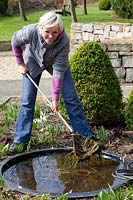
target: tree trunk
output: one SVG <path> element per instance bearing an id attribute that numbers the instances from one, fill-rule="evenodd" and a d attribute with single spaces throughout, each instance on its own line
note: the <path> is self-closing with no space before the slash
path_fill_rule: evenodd
<path id="1" fill-rule="evenodd" d="M 27 21 L 26 14 L 25 16 L 24 4 L 23 0 L 18 0 L 19 6 L 20 16 L 23 21 Z"/>
<path id="2" fill-rule="evenodd" d="M 70 5 L 71 9 L 72 22 L 77 22 L 77 20 L 75 8 L 75 1 L 73 0 L 71 0 L 71 7 Z"/>
<path id="3" fill-rule="evenodd" d="M 83 0 L 83 5 L 84 15 L 87 15 L 87 9 L 86 0 Z"/>

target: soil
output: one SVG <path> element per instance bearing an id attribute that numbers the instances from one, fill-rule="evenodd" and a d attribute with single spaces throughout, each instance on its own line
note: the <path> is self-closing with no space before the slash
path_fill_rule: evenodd
<path id="1" fill-rule="evenodd" d="M 40 143 L 39 142 L 37 131 L 35 130 L 32 131 L 32 136 L 34 140 L 34 142 L 32 145 L 30 150 L 52 147 L 68 147 L 73 146 L 73 142 L 72 137 L 70 132 L 62 122 L 57 115 L 53 113 L 46 103 L 42 98 L 37 98 L 37 102 L 39 103 L 42 112 L 45 113 L 45 116 L 49 116 L 48 119 L 48 124 L 52 127 L 58 127 L 58 128 L 54 129 L 54 138 L 56 138 L 56 142 L 52 143 L 47 140 L 46 142 Z M 132 159 L 133 159 L 133 131 L 125 130 L 125 128 L 121 126 L 118 125 L 118 126 L 106 129 L 106 140 L 103 142 L 101 142 L 102 150 L 114 153 L 120 156 L 126 157 Z M 0 142 L 1 145 L 5 145 L 8 143 L 11 145 L 13 142 L 14 128 L 14 121 L 13 121 L 3 134 L 0 128 Z M 23 195 L 22 193 L 16 192 L 0 187 L 0 197 L 3 197 L 3 199 L 8 199 L 15 200 L 22 199 Z M 5 101 L 5 105 L 15 105 L 19 106 L 20 100 L 19 98 L 11 97 L 6 103 Z M 0 127 L 4 127 L 5 119 L 4 111 L 3 111 L 0 106 Z M 7 157 L 11 155 L 5 155 L 2 153 L 0 153 L 0 162 L 7 158 Z M 91 127 L 92 130 L 97 137 L 98 133 L 99 127 Z M 47 130 L 42 128 L 40 131 L 41 135 L 47 137 Z M 59 130 L 59 127 L 61 128 L 61 135 L 59 136 L 57 129 Z M 31 199 L 38 199 L 38 197 L 34 198 L 31 195 Z"/>

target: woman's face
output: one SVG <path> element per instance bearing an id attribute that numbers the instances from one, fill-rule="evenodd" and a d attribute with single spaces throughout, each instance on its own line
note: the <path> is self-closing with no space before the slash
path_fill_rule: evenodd
<path id="1" fill-rule="evenodd" d="M 56 39 L 59 33 L 59 27 L 58 26 L 54 26 L 54 27 L 45 28 L 44 26 L 42 29 L 42 36 L 46 43 L 49 44 L 53 43 Z"/>

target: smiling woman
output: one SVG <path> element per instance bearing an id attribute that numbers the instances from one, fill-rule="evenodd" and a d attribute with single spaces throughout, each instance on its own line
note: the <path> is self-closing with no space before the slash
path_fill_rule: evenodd
<path id="1" fill-rule="evenodd" d="M 44 15 L 40 18 L 38 26 L 39 32 L 43 38 L 45 40 L 47 44 L 51 44 L 52 43 L 60 37 L 63 35 L 64 27 L 63 23 L 61 19 L 58 15 L 56 15 L 51 12 L 47 13 L 47 15 Z M 57 37 L 58 35 L 58 38 Z"/>
<path id="2" fill-rule="evenodd" d="M 10 147 L 10 152 L 16 153 L 16 144 L 22 144 L 27 145 L 30 139 L 34 114 L 34 109 L 37 93 L 37 89 L 29 77 L 29 74 L 38 87 L 43 71 L 46 70 L 52 75 L 52 110 L 57 113 L 59 109 L 59 98 L 61 93 L 64 100 L 66 109 L 70 120 L 73 132 L 77 132 L 89 138 L 93 138 L 93 134 L 89 126 L 89 124 L 77 95 L 74 85 L 70 69 L 69 60 L 69 39 L 65 32 L 65 28 L 63 23 L 60 17 L 54 12 L 50 11 L 42 16 L 37 24 L 32 24 L 25 26 L 20 30 L 14 33 L 12 39 L 12 47 L 14 55 L 15 55 L 17 64 L 18 64 L 20 73 L 24 75 L 23 78 L 23 82 L 22 95 L 21 100 L 20 109 L 16 123 L 14 137 L 14 144 Z M 25 44 L 25 51 L 23 55 L 23 47 Z"/>

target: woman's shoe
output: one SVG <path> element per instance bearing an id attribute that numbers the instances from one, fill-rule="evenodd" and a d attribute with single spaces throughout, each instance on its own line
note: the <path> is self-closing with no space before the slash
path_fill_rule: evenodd
<path id="1" fill-rule="evenodd" d="M 27 144 L 19 143 L 21 144 L 16 143 L 12 144 L 9 148 L 9 153 L 20 153 L 27 149 Z"/>

